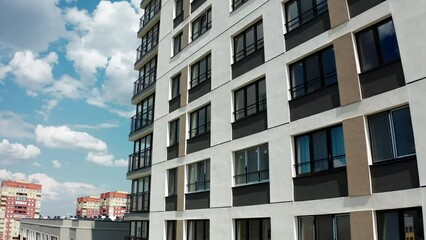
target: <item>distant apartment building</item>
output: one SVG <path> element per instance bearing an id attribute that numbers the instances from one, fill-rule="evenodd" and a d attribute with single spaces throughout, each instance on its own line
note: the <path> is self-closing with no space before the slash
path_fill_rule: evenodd
<path id="1" fill-rule="evenodd" d="M 1 186 L 0 223 L 0 240 L 4 240 L 19 239 L 19 220 L 26 218 L 38 218 L 40 214 L 41 200 L 41 194 L 42 186 L 39 184 L 30 183 L 25 181 L 17 181 L 3 180 Z"/>
<path id="2" fill-rule="evenodd" d="M 84 196 L 86 197 L 81 197 L 77 198 L 76 214 L 78 217 L 82 217 L 93 218 L 94 216 L 98 216 L 100 213 L 99 209 L 101 200 L 100 197 L 96 196 Z"/>
<path id="3" fill-rule="evenodd" d="M 100 205 L 100 215 L 110 216 L 123 217 L 127 206 L 128 192 L 116 191 L 114 192 L 110 192 L 102 193 L 100 196 L 101 200 Z"/>

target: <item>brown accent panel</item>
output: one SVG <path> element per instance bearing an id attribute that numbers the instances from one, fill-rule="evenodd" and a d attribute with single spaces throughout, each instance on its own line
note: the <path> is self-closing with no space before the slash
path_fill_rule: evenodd
<path id="1" fill-rule="evenodd" d="M 373 225 L 374 227 L 373 218 L 373 211 L 369 210 L 365 211 L 350 212 L 350 214 L 351 240 L 373 240 L 374 238 L 374 232 Z"/>
<path id="2" fill-rule="evenodd" d="M 336 66 L 340 96 L 340 102 L 341 106 L 343 106 L 360 101 L 361 99 L 361 94 L 360 87 L 356 65 L 356 61 L 353 42 L 351 32 L 345 35 L 338 38 L 333 41 L 334 48 L 336 61 Z"/>
<path id="3" fill-rule="evenodd" d="M 365 122 L 363 116 L 359 116 L 354 118 L 348 119 L 343 121 L 343 125 L 345 145 L 347 168 L 348 188 L 349 196 L 354 196 L 371 195 L 371 189 L 369 169 L 367 146 L 366 140 L 365 129 Z"/>
<path id="4" fill-rule="evenodd" d="M 179 166 L 177 170 L 178 174 L 177 195 L 177 211 L 183 211 L 184 209 L 184 200 L 185 196 L 184 192 L 185 184 L 185 166 L 183 165 L 181 166 Z"/>
<path id="5" fill-rule="evenodd" d="M 177 220 L 176 223 L 176 240 L 184 240 L 184 220 Z"/>
<path id="6" fill-rule="evenodd" d="M 188 93 L 188 65 L 181 70 L 181 79 L 180 86 L 181 90 L 180 101 L 180 107 L 186 106 L 187 105 Z"/>
<path id="7" fill-rule="evenodd" d="M 185 156 L 186 152 L 185 153 L 186 147 L 186 114 L 182 114 L 180 117 L 179 122 L 179 142 L 178 157 L 180 157 Z"/>
<path id="8" fill-rule="evenodd" d="M 331 28 L 333 28 L 349 20 L 349 14 L 348 7 L 346 1 L 338 0 L 328 0 L 328 6 L 330 17 L 330 22 Z"/>
<path id="9" fill-rule="evenodd" d="M 190 12 L 190 0 L 184 0 L 184 18 L 185 20 L 188 16 L 189 18 Z"/>
<path id="10" fill-rule="evenodd" d="M 188 46 L 189 39 L 188 34 L 189 36 L 189 23 L 187 23 L 183 28 L 183 44 L 182 48 L 184 48 Z"/>

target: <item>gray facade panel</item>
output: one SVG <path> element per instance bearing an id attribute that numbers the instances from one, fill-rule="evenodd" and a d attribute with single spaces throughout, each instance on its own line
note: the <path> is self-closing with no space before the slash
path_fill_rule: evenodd
<path id="1" fill-rule="evenodd" d="M 190 193 L 185 195 L 185 208 L 186 210 L 195 209 L 200 209 L 209 208 L 210 204 L 210 191 L 203 191 L 205 192 Z"/>
<path id="2" fill-rule="evenodd" d="M 233 123 L 232 124 L 232 137 L 233 139 L 237 139 L 243 137 L 263 131 L 267 129 L 267 111 L 264 111 Z"/>
<path id="3" fill-rule="evenodd" d="M 172 111 L 176 110 L 180 108 L 180 96 L 176 97 L 170 100 L 169 103 L 169 113 L 174 112 Z"/>
<path id="4" fill-rule="evenodd" d="M 257 67 L 261 65 L 265 62 L 264 52 L 264 48 L 262 47 L 255 52 L 247 56 L 243 59 L 233 64 L 232 65 L 232 77 L 233 79 L 244 74 Z"/>
<path id="5" fill-rule="evenodd" d="M 172 195 L 174 196 L 169 196 L 165 198 L 165 210 L 168 211 L 176 211 L 177 209 L 177 195 Z"/>
<path id="6" fill-rule="evenodd" d="M 203 82 L 192 88 L 188 90 L 188 102 L 191 102 L 208 93 L 211 91 L 211 81 L 209 80 L 207 80 Z"/>
<path id="7" fill-rule="evenodd" d="M 188 154 L 191 153 L 205 149 L 210 147 L 210 132 L 208 132 L 208 133 L 197 136 L 187 140 L 187 152 Z"/>
<path id="8" fill-rule="evenodd" d="M 384 0 L 347 0 L 348 5 L 350 14 L 351 19 L 352 18 L 373 7 L 381 3 L 382 2 L 384 2 Z"/>
<path id="9" fill-rule="evenodd" d="M 252 205 L 265 204 L 270 203 L 270 185 L 268 181 L 264 183 L 252 184 L 240 186 L 233 187 L 232 191 L 233 195 L 233 206 L 245 206 Z"/>

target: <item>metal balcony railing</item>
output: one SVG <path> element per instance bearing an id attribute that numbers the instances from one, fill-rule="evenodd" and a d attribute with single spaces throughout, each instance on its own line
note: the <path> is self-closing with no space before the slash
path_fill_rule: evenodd
<path id="1" fill-rule="evenodd" d="M 133 97 L 137 96 L 138 94 L 142 92 L 150 86 L 155 83 L 156 79 L 156 68 L 152 68 L 154 69 L 150 69 L 145 75 L 140 77 L 139 79 L 134 82 Z"/>
<path id="2" fill-rule="evenodd" d="M 142 150 L 133 154 L 129 155 L 128 172 L 128 173 L 141 169 L 146 168 L 151 166 L 151 148 L 146 148 Z"/>
<path id="3" fill-rule="evenodd" d="M 131 125 L 130 134 L 132 134 L 137 131 L 153 123 L 154 113 L 154 106 L 149 106 L 149 107 L 142 112 L 141 112 L 137 114 L 131 118 Z"/>
<path id="4" fill-rule="evenodd" d="M 128 198 L 128 207 L 127 209 L 128 213 L 143 212 L 147 212 L 149 211 L 150 201 L 150 192 L 142 192 L 138 193 L 134 193 L 129 195 Z"/>
<path id="5" fill-rule="evenodd" d="M 157 1 L 152 1 L 145 9 L 145 13 L 140 19 L 140 26 L 139 31 L 141 31 L 154 17 L 161 9 L 161 0 L 155 0 Z"/>

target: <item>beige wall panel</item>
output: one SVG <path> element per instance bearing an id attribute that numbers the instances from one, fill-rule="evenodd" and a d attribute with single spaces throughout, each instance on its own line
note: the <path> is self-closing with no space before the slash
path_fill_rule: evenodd
<path id="1" fill-rule="evenodd" d="M 184 18 L 185 20 L 188 16 L 189 18 L 190 12 L 190 0 L 184 0 Z"/>
<path id="2" fill-rule="evenodd" d="M 181 81 L 180 86 L 181 90 L 180 103 L 180 107 L 186 106 L 187 105 L 188 91 L 188 83 L 189 79 L 188 70 L 189 67 L 187 66 L 183 68 L 181 72 Z"/>
<path id="3" fill-rule="evenodd" d="M 346 155 L 347 167 L 348 188 L 349 196 L 355 196 L 370 195 L 371 193 L 370 175 L 369 170 L 368 156 L 366 139 L 365 132 L 365 124 L 363 116 L 359 116 L 354 118 L 348 119 L 343 121 L 344 134 Z"/>
<path id="4" fill-rule="evenodd" d="M 176 223 L 176 240 L 184 240 L 184 220 L 177 220 Z"/>
<path id="5" fill-rule="evenodd" d="M 334 40 L 333 43 L 336 61 L 336 66 L 338 81 L 341 107 L 361 100 L 361 94 L 357 71 L 355 58 L 354 47 L 351 33 L 347 34 Z"/>
<path id="6" fill-rule="evenodd" d="M 349 20 L 349 13 L 348 9 L 347 2 L 342 0 L 328 0 L 328 7 L 330 16 L 330 20 L 331 28 L 333 28 Z"/>
<path id="7" fill-rule="evenodd" d="M 179 142 L 178 157 L 182 157 L 185 156 L 186 152 L 186 114 L 182 114 L 179 119 Z"/>
<path id="8" fill-rule="evenodd" d="M 177 211 L 183 211 L 184 209 L 184 201 L 185 193 L 184 195 L 185 181 L 185 165 L 182 165 L 178 167 L 178 181 L 177 188 L 178 186 L 177 199 Z"/>
<path id="9" fill-rule="evenodd" d="M 183 48 L 187 47 L 189 42 L 189 23 L 187 23 L 183 28 Z"/>
<path id="10" fill-rule="evenodd" d="M 351 236 L 351 240 L 374 240 L 374 232 L 373 215 L 373 211 L 369 210 L 367 211 L 350 212 L 350 216 Z"/>

